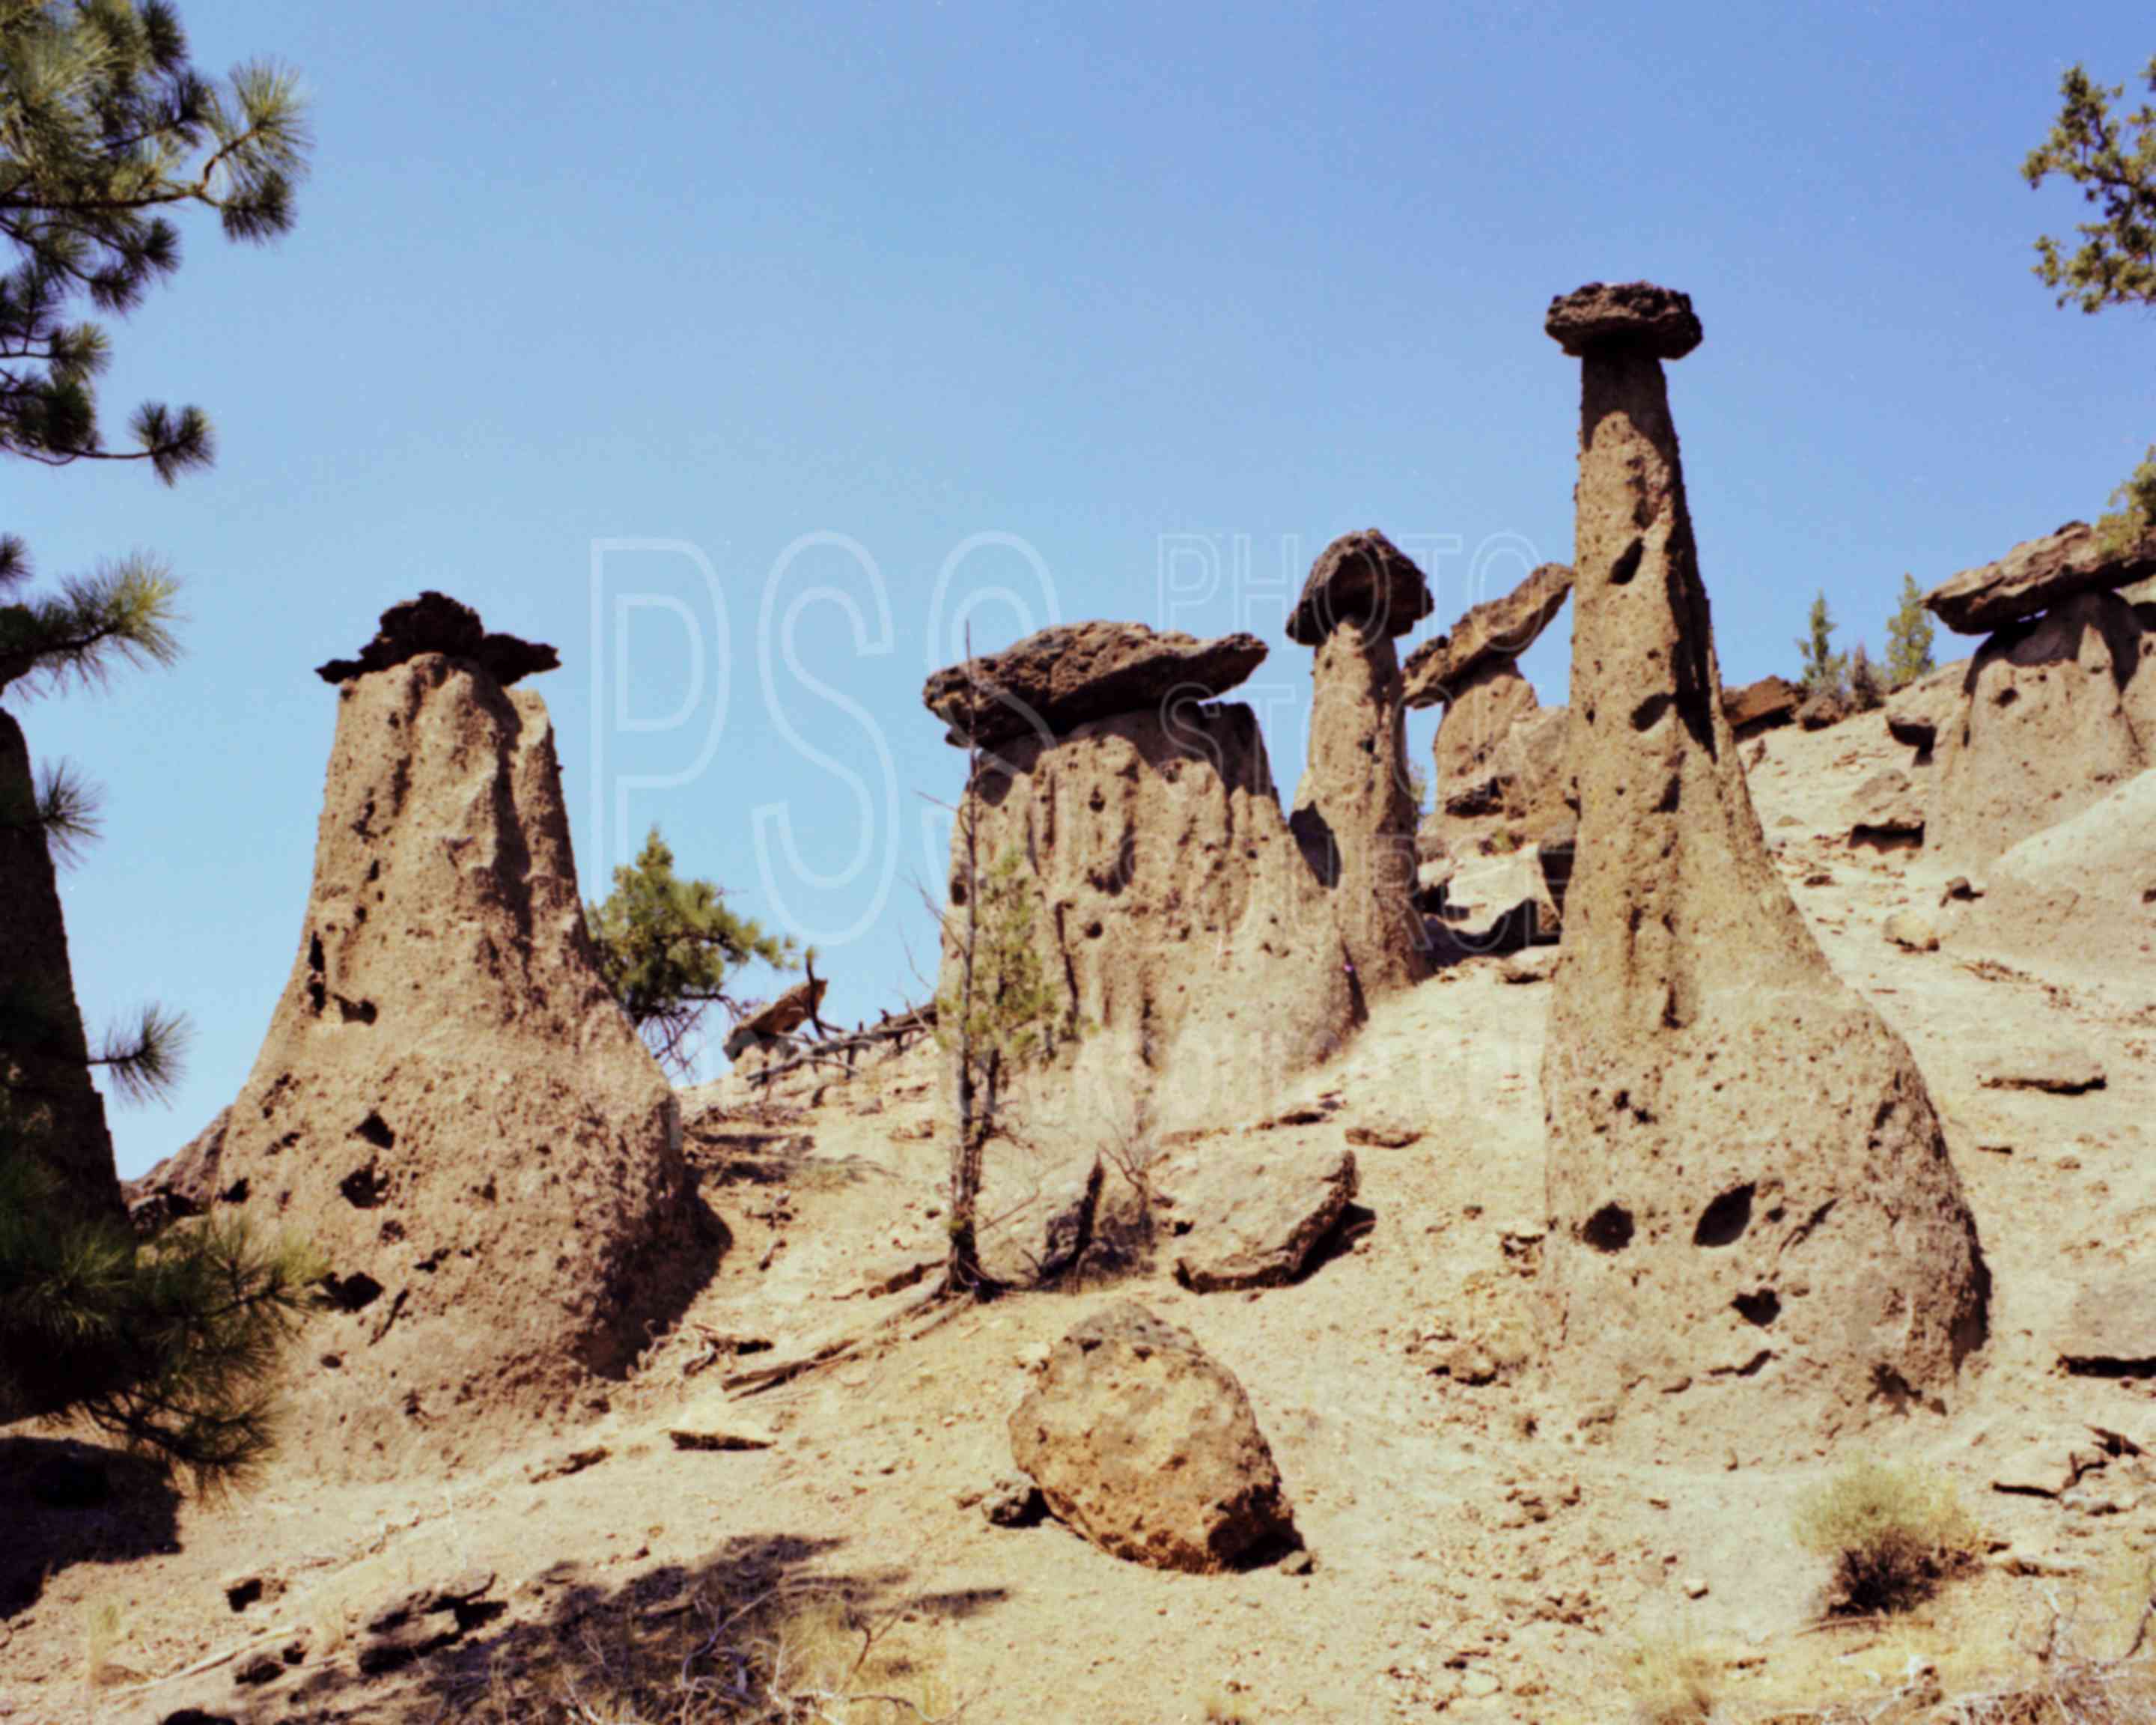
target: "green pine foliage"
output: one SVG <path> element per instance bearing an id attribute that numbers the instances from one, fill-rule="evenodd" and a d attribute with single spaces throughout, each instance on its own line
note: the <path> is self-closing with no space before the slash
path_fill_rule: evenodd
<path id="1" fill-rule="evenodd" d="M 1853 649 L 1849 661 L 1847 684 L 1851 706 L 1859 712 L 1873 711 L 1883 705 L 1887 692 L 1881 674 L 1871 660 L 1865 645 L 1860 642 Z"/>
<path id="2" fill-rule="evenodd" d="M 1794 642 L 1802 657 L 1799 682 L 1806 696 L 1824 693 L 1845 695 L 1848 665 L 1845 655 L 1833 651 L 1830 639 L 1836 628 L 1823 590 L 1817 593 L 1808 614 L 1807 634 Z"/>
<path id="3" fill-rule="evenodd" d="M 629 1019 L 660 1062 L 684 1076 L 694 1068 L 702 1025 L 711 1007 L 721 1004 L 738 1016 L 726 984 L 737 970 L 754 961 L 783 970 L 794 968 L 798 955 L 792 938 L 770 936 L 755 922 L 728 909 L 721 889 L 708 880 L 680 879 L 675 873 L 674 855 L 654 825 L 634 864 L 614 870 L 613 891 L 605 901 L 588 905 L 586 919 L 601 971 Z"/>
<path id="4" fill-rule="evenodd" d="M 2156 445 L 2152 445 L 2140 464 L 2109 496 L 2110 511 L 2100 516 L 2097 524 L 2100 539 L 2107 550 L 2120 552 L 2156 528 Z"/>
<path id="5" fill-rule="evenodd" d="M 1887 624 L 1887 674 L 1890 688 L 1900 689 L 1936 670 L 1933 652 L 1935 627 L 1912 575 L 1904 572 L 1897 607 Z"/>
<path id="6" fill-rule="evenodd" d="M 190 62 L 185 33 L 168 0 L 0 0 L 0 226 L 13 258 L 0 280 L 0 451 L 57 465 L 87 458 L 146 460 L 165 482 L 213 459 L 212 427 L 201 408 L 146 402 L 131 415 L 129 448 L 110 449 L 101 434 L 95 382 L 111 357 L 107 331 L 78 311 L 124 316 L 180 264 L 176 212 L 192 206 L 214 210 L 228 239 L 263 244 L 290 230 L 311 145 L 305 109 L 291 71 L 268 61 L 244 64 L 223 82 L 203 76 Z"/>
<path id="7" fill-rule="evenodd" d="M 275 1440 L 275 1369 L 289 1337 L 304 1317 L 325 1267 L 311 1252 L 288 1241 L 258 1241 L 241 1222 L 200 1220 L 178 1224 L 150 1242 L 138 1242 L 124 1220 L 106 1217 L 58 1221 L 49 1177 L 0 1122 L 0 1416 L 82 1417 L 127 1445 L 186 1469 L 200 1487 L 239 1478 L 268 1454 Z"/>
<path id="8" fill-rule="evenodd" d="M 2077 63 L 2065 74 L 2061 85 L 2061 110 L 2046 141 L 2025 162 L 2022 173 L 2033 188 L 2056 173 L 2081 189 L 2085 202 L 2096 208 L 2098 219 L 2076 225 L 2082 243 L 2070 249 L 2051 235 L 2038 239 L 2034 274 L 2056 293 L 2058 305 L 2076 305 L 2088 315 L 2113 305 L 2156 305 L 2156 100 L 2128 112 L 2112 105 L 2124 100 L 2126 86 L 2099 85 Z M 2152 95 L 2156 95 L 2156 56 L 2143 74 Z"/>
<path id="9" fill-rule="evenodd" d="M 1040 954 L 1040 892 L 1015 849 L 1005 851 L 983 872 L 976 850 L 978 813 L 971 790 L 963 811 L 968 874 L 963 901 L 946 914 L 961 957 L 957 979 L 937 1001 L 937 1035 L 957 1068 L 958 1115 L 952 1163 L 947 1290 L 987 1297 L 997 1291 L 978 1259 L 978 1209 L 988 1143 L 1007 1128 L 1004 1117 L 1009 1084 L 1018 1074 L 1053 1059 L 1062 1042 L 1078 1034 L 1050 981 Z"/>

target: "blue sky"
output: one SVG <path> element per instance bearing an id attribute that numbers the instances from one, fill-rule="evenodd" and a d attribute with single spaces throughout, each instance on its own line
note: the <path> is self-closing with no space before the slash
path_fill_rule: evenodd
<path id="1" fill-rule="evenodd" d="M 1876 648 L 1902 571 L 1927 583 L 2096 510 L 2155 434 L 2149 318 L 2060 311 L 2029 273 L 2031 239 L 2080 218 L 2076 197 L 2019 180 L 2071 60 L 2121 82 L 2156 52 L 2146 5 L 1454 7 L 318 7 L 192 2 L 182 9 L 205 66 L 273 53 L 300 66 L 314 95 L 318 153 L 295 234 L 265 254 L 191 227 L 182 273 L 116 331 L 108 423 L 146 397 L 203 403 L 219 427 L 219 465 L 167 492 L 131 468 L 8 470 L 3 521 L 55 576 L 136 547 L 166 553 L 186 581 L 186 660 L 22 711 L 36 753 L 72 757 L 107 789 L 106 838 L 64 881 L 79 993 L 94 1024 L 151 998 L 187 1009 L 198 1028 L 189 1075 L 171 1106 L 114 1112 L 121 1170 L 134 1173 L 191 1135 L 242 1083 L 296 948 L 336 699 L 309 668 L 360 643 L 386 603 L 438 585 L 564 656 L 547 679 L 587 892 L 653 823 L 744 910 L 818 939 L 844 1018 L 918 996 L 934 937 L 917 889 L 937 877 L 931 797 L 956 794 L 961 764 L 917 700 L 968 619 L 983 649 L 1055 617 L 1125 616 L 1206 633 L 1254 626 L 1276 645 L 1255 680 L 1283 786 L 1300 770 L 1309 656 L 1280 636 L 1281 603 L 1327 538 L 1368 524 L 1431 548 L 1440 629 L 1487 582 L 1569 553 L 1578 372 L 1540 332 L 1548 299 L 1587 280 L 1650 277 L 1692 294 L 1708 338 L 1671 380 L 1724 672 L 1733 681 L 1787 669 L 1812 592 Z M 1546 701 L 1563 698 L 1563 627 L 1528 661 Z"/>

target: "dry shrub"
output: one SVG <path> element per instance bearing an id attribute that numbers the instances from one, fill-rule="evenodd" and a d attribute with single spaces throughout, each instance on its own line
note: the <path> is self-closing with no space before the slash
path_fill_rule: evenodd
<path id="1" fill-rule="evenodd" d="M 1717 1669 L 1713 1661 L 1696 1646 L 1681 1640 L 1640 1642 L 1627 1659 L 1622 1674 L 1623 1684 L 1633 1703 L 1633 1717 L 1641 1725 L 1704 1725 L 1714 1717 Z"/>
<path id="2" fill-rule="evenodd" d="M 1804 1548 L 1833 1560 L 1835 1594 L 1830 1607 L 1836 1614 L 1867 1615 L 1905 1610 L 1932 1594 L 1942 1580 L 1971 1566 L 1977 1558 L 1978 1532 L 1947 1481 L 1914 1469 L 1864 1461 L 1851 1467 L 1806 1497 L 1796 1518 L 1796 1534 Z"/>
<path id="3" fill-rule="evenodd" d="M 690 1609 L 655 1614 L 627 1609 L 594 1616 L 563 1630 L 569 1645 L 495 1669 L 484 1699 L 465 1716 L 486 1725 L 913 1725 L 957 1718 L 964 1710 L 942 1680 L 938 1657 L 903 1642 L 904 1613 L 870 1614 L 835 1589 L 779 1590 L 734 1609 L 699 1597 Z"/>

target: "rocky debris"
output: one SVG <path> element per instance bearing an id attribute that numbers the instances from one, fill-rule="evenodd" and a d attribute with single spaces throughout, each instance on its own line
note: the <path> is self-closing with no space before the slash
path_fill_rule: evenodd
<path id="1" fill-rule="evenodd" d="M 2156 1286 L 2144 1275 L 2134 1275 L 2108 1284 L 2084 1288 L 2076 1296 L 2055 1345 L 2062 1364 L 2069 1373 L 2082 1376 L 2156 1378 Z"/>
<path id="2" fill-rule="evenodd" d="M 1039 1524 L 1048 1514 L 1047 1501 L 1032 1481 L 1022 1475 L 1005 1474 L 998 1476 L 978 1501 L 983 1515 L 991 1526 L 1005 1528 L 1024 1528 Z"/>
<path id="3" fill-rule="evenodd" d="M 1053 1513 L 1100 1548 L 1116 1557 L 1164 1569 L 1214 1574 L 1291 1549 L 1299 1542 L 1273 1456 L 1238 1378 L 1208 1355 L 1191 1334 L 1127 1300 L 1110 1306 L 1079 1323 L 1058 1343 L 1046 1370 L 1010 1416 L 1009 1434 L 1015 1463 L 1037 1483 Z"/>
<path id="4" fill-rule="evenodd" d="M 1963 683 L 1969 668 L 1967 661 L 1960 661 L 1928 675 L 1888 696 L 1883 711 L 1887 731 L 1896 741 L 1916 751 L 1919 765 L 1928 763 L 1938 734 L 1958 715 L 1963 696 Z"/>
<path id="5" fill-rule="evenodd" d="M 1211 1147 L 1204 1154 L 1168 1160 L 1153 1172 L 1156 1200 L 1173 1238 L 1177 1281 L 1196 1292 L 1209 1292 L 1280 1286 L 1301 1277 L 1318 1246 L 1337 1227 L 1358 1190 L 1358 1169 L 1353 1150 L 1337 1147 L 1269 1143 L 1229 1153 Z"/>
<path id="6" fill-rule="evenodd" d="M 1286 636 L 1296 644 L 1317 648 L 1341 628 L 1351 626 L 1360 634 L 1395 637 L 1407 633 L 1432 610 L 1433 598 L 1423 572 L 1381 532 L 1373 528 L 1343 535 L 1329 543 L 1315 561 L 1296 605 L 1286 623 Z"/>
<path id="7" fill-rule="evenodd" d="M 1883 848 L 1922 844 L 1926 819 L 1923 796 L 1907 771 L 1890 768 L 1870 776 L 1851 798 L 1850 843 L 1854 846 Z"/>
<path id="8" fill-rule="evenodd" d="M 1514 660 L 1532 646 L 1562 608 L 1572 589 L 1573 576 L 1569 566 L 1550 562 L 1538 567 L 1512 593 L 1475 604 L 1444 634 L 1424 642 L 1410 655 L 1404 668 L 1404 700 L 1410 709 L 1450 703 L 1474 671 L 1493 662 Z"/>
<path id="9" fill-rule="evenodd" d="M 554 647 L 485 630 L 476 611 L 444 593 L 426 590 L 416 598 L 393 606 L 382 614 L 377 634 L 354 660 L 331 660 L 317 668 L 316 675 L 331 684 L 342 684 L 368 673 L 390 669 L 427 655 L 439 655 L 475 665 L 496 685 L 506 689 L 528 675 L 558 669 L 560 660 Z"/>
<path id="10" fill-rule="evenodd" d="M 286 1584 L 281 1577 L 259 1568 L 233 1573 L 218 1584 L 231 1612 L 242 1613 L 254 1604 L 282 1597 Z"/>
<path id="11" fill-rule="evenodd" d="M 1940 937 L 1935 927 L 1928 919 L 1912 911 L 1901 910 L 1889 914 L 1883 926 L 1883 934 L 1891 943 L 1912 952 L 1924 952 L 1937 951 L 1940 945 Z"/>
<path id="12" fill-rule="evenodd" d="M 1348 1144 L 1359 1147 L 1394 1149 L 1409 1147 L 1426 1136 L 1422 1127 L 1397 1120 L 1366 1120 L 1346 1127 L 1344 1137 Z"/>
<path id="13" fill-rule="evenodd" d="M 2049 535 L 2016 545 L 2003 559 L 1958 573 L 1925 596 L 1923 604 L 1950 629 L 1965 634 L 1982 634 L 2041 614 L 2077 595 L 2125 588 L 2156 576 L 2156 531 L 2121 546 L 2112 546 L 2088 523 L 2071 521 Z"/>
<path id="14" fill-rule="evenodd" d="M 1501 839 L 1474 842 L 1471 850 L 1450 863 L 1434 901 L 1427 898 L 1438 952 L 1445 958 L 1502 955 L 1558 939 L 1562 928 L 1561 916 L 1537 850 Z"/>
<path id="15" fill-rule="evenodd" d="M 120 1215 L 121 1195 L 101 1098 L 91 1078 L 86 1037 L 74 993 L 63 911 L 45 829 L 35 819 L 36 781 L 24 737 L 13 713 L 0 709 L 0 978 L 6 978 L 6 1029 L 0 1029 L 0 1083 L 9 1095 L 12 1135 L 54 1180 L 54 1198 L 77 1217 Z M 0 1424 L 32 1409 L 13 1409 L 0 1394 Z M 35 1402 L 46 1400 L 41 1391 L 25 1384 Z"/>
<path id="16" fill-rule="evenodd" d="M 1306 631 L 1328 615 L 1338 620 L 1317 640 L 1307 762 L 1288 824 L 1312 871 L 1327 890 L 1332 918 L 1363 1000 L 1409 986 L 1429 973 L 1426 942 L 1414 899 L 1416 807 L 1409 785 L 1400 675 L 1390 628 L 1404 616 L 1426 614 L 1430 599 L 1420 571 L 1373 531 L 1332 543 L 1317 559 L 1296 614 Z"/>
<path id="17" fill-rule="evenodd" d="M 1506 983 L 1517 985 L 1530 984 L 1548 981 L 1557 970 L 1560 953 L 1555 947 L 1524 949 L 1509 955 L 1500 964 L 1500 976 Z"/>
<path id="18" fill-rule="evenodd" d="M 1675 1419 L 1702 1442 L 1727 1418 L 1755 1440 L 1768 1400 L 1778 1442 L 1801 1450 L 1880 1405 L 1881 1384 L 1936 1397 L 1986 1333 L 1988 1282 L 1972 1221 L 1922 1079 L 1902 1040 L 1830 968 L 1769 859 L 1727 718 L 1660 357 L 1696 343 L 1698 328 L 1683 297 L 1642 286 L 1630 291 L 1628 320 L 1605 316 L 1599 288 L 1553 308 L 1551 331 L 1587 356 L 1583 368 L 1572 701 L 1580 815 L 1542 1074 L 1548 1135 L 1546 1271 L 1560 1381 L 1588 1406 L 1662 1409 L 1649 1436 L 1666 1445 Z"/>
<path id="19" fill-rule="evenodd" d="M 219 1184 L 220 1157 L 230 1115 L 228 1107 L 218 1112 L 193 1139 L 141 1176 L 122 1183 L 121 1191 L 134 1230 L 143 1238 L 151 1237 L 175 1221 L 203 1214 L 229 1189 Z"/>
<path id="20" fill-rule="evenodd" d="M 1736 737 L 1744 740 L 1763 731 L 1793 722 L 1804 698 L 1799 686 L 1778 675 L 1770 675 L 1733 690 L 1724 690 L 1722 698 L 1724 711 Z"/>
<path id="21" fill-rule="evenodd" d="M 339 1363 L 293 1383 L 286 1396 L 286 1439 L 320 1473 L 384 1476 L 455 1466 L 470 1453 L 498 1453 L 504 1412 L 549 1418 L 597 1377 L 621 1371 L 647 1343 L 646 1327 L 700 1281 L 709 1248 L 684 1163 L 674 1096 L 599 973 L 586 931 L 550 721 L 537 695 L 502 690 L 475 660 L 424 654 L 341 684 L 310 895 L 295 963 L 252 1073 L 229 1113 L 217 1177 L 253 1216 L 308 1240 L 329 1260 L 333 1310 L 311 1329 L 310 1353 Z"/>
<path id="22" fill-rule="evenodd" d="M 979 763 L 978 851 L 984 869 L 1014 854 L 1021 886 L 1036 893 L 1037 951 L 1086 1033 L 1052 1068 L 1032 1076 L 1013 1093 L 1036 1140 L 1069 1147 L 1049 1168 L 1012 1172 L 1052 1196 L 1086 1174 L 1097 1147 L 1122 1145 L 1137 1129 L 1164 1132 L 1214 1124 L 1224 1111 L 1259 1110 L 1342 1045 L 1358 1021 L 1358 1003 L 1328 896 L 1283 819 L 1255 713 L 1237 704 L 1121 714 L 1060 738 L 1019 737 Z M 956 985 L 963 916 L 947 917 L 939 993 Z M 949 894 L 954 906 L 966 901 L 963 833 L 955 833 Z M 990 1178 L 1018 1158 L 990 1158 Z"/>
<path id="23" fill-rule="evenodd" d="M 2105 1087 L 2107 1077 L 2101 1064 L 2083 1051 L 2066 1046 L 2046 1049 L 2025 1050 L 1995 1056 L 1984 1063 L 1979 1070 L 1979 1082 L 1986 1089 L 2035 1091 L 2061 1096 L 2075 1096 Z"/>
<path id="24" fill-rule="evenodd" d="M 666 1428 L 668 1439 L 678 1451 L 751 1451 L 771 1449 L 778 1441 L 775 1433 L 747 1417 L 722 1394 L 705 1398 Z"/>
<path id="25" fill-rule="evenodd" d="M 1805 731 L 1821 730 L 1841 722 L 1850 716 L 1851 709 L 1847 701 L 1835 691 L 1821 690 L 1805 698 L 1796 710 L 1795 721 Z"/>
<path id="26" fill-rule="evenodd" d="M 1956 947 L 2056 967 L 2065 964 L 2109 980 L 2123 975 L 2122 963 L 2156 955 L 2156 772 L 2143 772 L 2066 821 L 2029 836 L 2001 855 L 1986 870 L 1982 893 L 1964 880 L 1958 897 L 1972 902 L 1953 928 Z"/>
<path id="27" fill-rule="evenodd" d="M 462 1573 L 443 1584 L 413 1589 L 383 1604 L 367 1620 L 357 1656 L 357 1667 L 363 1675 L 380 1675 L 398 1670 L 426 1654 L 455 1643 L 470 1630 L 493 1620 L 506 1609 L 503 1603 L 489 1599 L 496 1579 L 492 1571 L 476 1569 Z"/>
<path id="28" fill-rule="evenodd" d="M 1101 620 L 1050 626 L 999 652 L 940 670 L 927 678 L 923 703 L 951 729 L 950 742 L 963 747 L 969 736 L 985 748 L 1025 737 L 1044 743 L 1091 722 L 1139 712 L 1161 717 L 1170 701 L 1178 707 L 1212 701 L 1244 681 L 1265 658 L 1268 649 L 1255 636 L 1240 633 L 1204 641 L 1175 631 L 1158 633 L 1141 623 Z"/>
<path id="29" fill-rule="evenodd" d="M 828 987 L 828 978 L 812 977 L 791 987 L 775 999 L 735 1024 L 722 1045 L 727 1060 L 738 1061 L 749 1051 L 767 1050 L 777 1038 L 788 1034 L 817 1014 Z"/>
<path id="30" fill-rule="evenodd" d="M 1591 360 L 1612 356 L 1629 361 L 1680 359 L 1693 351 L 1704 337 L 1688 295 L 1642 280 L 1616 285 L 1593 282 L 1552 300 L 1546 316 L 1545 331 L 1568 356 Z"/>
<path id="31" fill-rule="evenodd" d="M 2112 593 L 2083 591 L 2036 619 L 2012 624 L 1989 640 L 1969 665 L 1958 712 L 1938 735 L 1927 846 L 1943 860 L 1965 869 L 1984 865 L 2032 834 L 2075 816 L 2156 762 L 2156 637 L 2144 629 L 2136 611 Z"/>

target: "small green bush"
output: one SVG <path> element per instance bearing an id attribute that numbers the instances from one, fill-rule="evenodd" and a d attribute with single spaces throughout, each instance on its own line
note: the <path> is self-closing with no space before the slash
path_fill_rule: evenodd
<path id="1" fill-rule="evenodd" d="M 1835 1612 L 1868 1615 L 1905 1609 L 1931 1594 L 1943 1579 L 1969 1567 L 1976 1558 L 1978 1532 L 1948 1483 L 1911 1469 L 1866 1461 L 1851 1467 L 1809 1495 L 1799 1507 L 1794 1530 L 1804 1548 L 1834 1560 Z"/>

